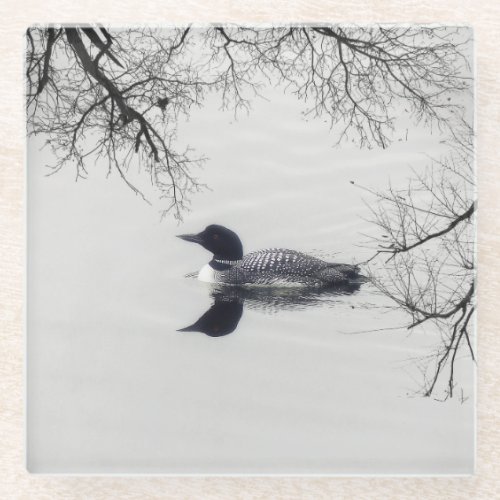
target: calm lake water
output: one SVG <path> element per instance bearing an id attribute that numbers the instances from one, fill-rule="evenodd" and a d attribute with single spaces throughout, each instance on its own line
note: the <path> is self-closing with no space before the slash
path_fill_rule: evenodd
<path id="1" fill-rule="evenodd" d="M 192 195 L 191 210 L 181 223 L 159 217 L 159 205 L 148 206 L 103 165 L 89 166 L 89 179 L 75 183 L 72 166 L 49 178 L 43 175 L 51 154 L 39 151 L 40 142 L 32 141 L 28 147 L 28 236 L 27 393 L 28 469 L 33 472 L 134 473 L 208 473 L 455 474 L 472 472 L 474 459 L 474 397 L 472 368 L 466 359 L 459 367 L 460 380 L 468 399 L 442 402 L 418 395 L 424 381 L 417 366 L 439 346 L 441 336 L 430 327 L 411 334 L 406 328 L 408 318 L 369 284 L 337 294 L 248 292 L 228 300 L 209 285 L 185 276 L 207 263 L 211 256 L 201 247 L 175 238 L 176 234 L 199 231 L 212 222 L 225 225 L 240 234 L 245 252 L 271 246 L 289 247 L 333 261 L 354 262 L 365 260 L 372 252 L 362 246 L 373 227 L 366 220 L 368 195 L 351 184 L 351 180 L 374 189 L 405 183 L 411 168 L 424 168 L 427 154 L 439 155 L 443 150 L 438 138 L 421 128 L 410 128 L 407 141 L 403 117 L 393 145 L 385 150 L 360 150 L 352 143 L 333 149 L 334 138 L 322 120 L 300 120 L 301 105 L 277 91 L 267 101 L 257 101 L 250 115 L 236 121 L 213 101 L 179 126 L 179 137 L 209 159 L 197 176 L 211 188 Z M 178 330 L 196 322 L 216 302 L 230 312 L 232 333 L 218 337 Z"/>

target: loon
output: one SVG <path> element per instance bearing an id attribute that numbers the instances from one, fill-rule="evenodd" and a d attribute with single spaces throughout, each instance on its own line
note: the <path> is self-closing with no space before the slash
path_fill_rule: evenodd
<path id="1" fill-rule="evenodd" d="M 357 265 L 330 263 L 297 251 L 280 248 L 272 248 L 256 251 L 243 255 L 243 249 L 241 241 L 237 234 L 224 226 L 212 224 L 208 226 L 200 233 L 177 235 L 184 240 L 197 243 L 214 254 L 212 260 L 202 268 L 198 274 L 198 280 L 213 283 L 221 283 L 235 285 L 273 285 L 334 286 L 349 283 L 353 280 L 363 280 Z"/>

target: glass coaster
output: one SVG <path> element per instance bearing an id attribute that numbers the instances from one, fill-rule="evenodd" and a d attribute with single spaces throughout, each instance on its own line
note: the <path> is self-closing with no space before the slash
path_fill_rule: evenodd
<path id="1" fill-rule="evenodd" d="M 475 223 L 476 201 L 473 141 L 473 90 L 472 29 L 449 25 L 325 25 L 135 27 L 122 30 L 99 26 L 35 26 L 26 31 L 27 168 L 27 468 L 32 473 L 390 475 L 473 474 L 475 437 Z"/>

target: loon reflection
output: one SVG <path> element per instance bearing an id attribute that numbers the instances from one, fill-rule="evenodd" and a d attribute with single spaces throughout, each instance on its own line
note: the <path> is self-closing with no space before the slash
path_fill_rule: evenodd
<path id="1" fill-rule="evenodd" d="M 181 332 L 200 332 L 212 337 L 217 337 L 226 335 L 232 333 L 236 328 L 241 318 L 243 311 L 243 303 L 233 300 L 224 301 L 216 298 L 212 306 L 193 324 L 187 327 L 177 330 Z"/>
<path id="2" fill-rule="evenodd" d="M 236 330 L 243 313 L 243 306 L 271 313 L 281 310 L 289 310 L 302 309 L 336 301 L 339 296 L 353 294 L 359 290 L 361 283 L 347 283 L 341 285 L 320 288 L 316 287 L 307 288 L 299 287 L 255 287 L 231 286 L 219 284 L 212 287 L 211 294 L 214 301 L 211 307 L 193 324 L 177 331 L 184 332 L 200 332 L 212 337 L 226 336 Z"/>

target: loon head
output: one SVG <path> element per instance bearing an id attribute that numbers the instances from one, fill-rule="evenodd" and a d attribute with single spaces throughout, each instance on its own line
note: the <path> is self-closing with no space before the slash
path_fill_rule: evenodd
<path id="1" fill-rule="evenodd" d="M 197 234 L 190 234 L 178 235 L 178 237 L 184 240 L 197 243 L 214 254 L 214 259 L 229 261 L 240 260 L 243 256 L 243 251 L 242 244 L 236 233 L 223 226 L 214 224 L 208 226 L 201 232 Z"/>

